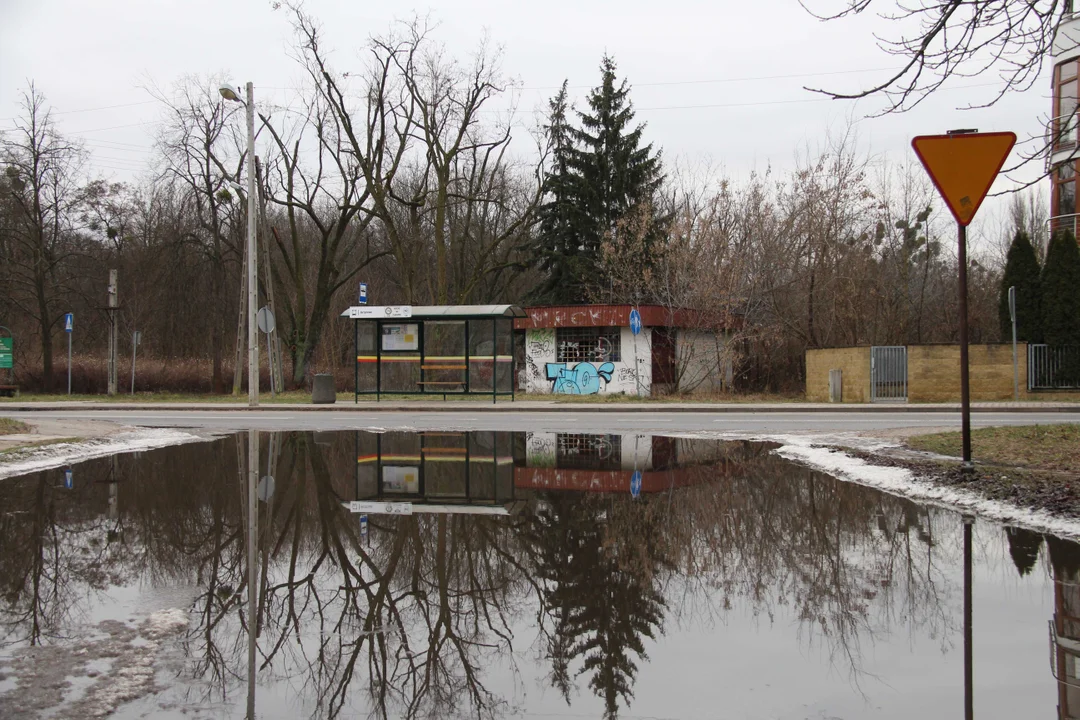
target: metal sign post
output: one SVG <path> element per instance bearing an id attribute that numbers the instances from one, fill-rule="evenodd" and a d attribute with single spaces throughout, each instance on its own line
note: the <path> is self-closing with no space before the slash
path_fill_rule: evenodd
<path id="1" fill-rule="evenodd" d="M 973 469 L 971 446 L 970 404 L 970 386 L 968 346 L 967 279 L 967 228 L 1005 162 L 1016 140 L 1016 135 L 1010 132 L 980 133 L 976 130 L 965 129 L 952 131 L 944 135 L 920 136 L 912 139 L 912 147 L 956 220 L 958 231 L 960 363 L 963 464 L 964 471 Z"/>
<path id="2" fill-rule="evenodd" d="M 629 317 L 629 323 L 634 341 L 634 374 L 636 390 L 636 395 L 640 397 L 641 382 L 639 376 L 637 338 L 642 329 L 642 322 L 640 314 L 637 308 L 632 308 Z"/>
<path id="3" fill-rule="evenodd" d="M 65 316 L 65 330 L 68 339 L 67 378 L 67 394 L 71 396 L 72 388 L 72 345 L 73 323 L 73 313 L 67 313 Z"/>
<path id="4" fill-rule="evenodd" d="M 273 333 L 276 327 L 276 321 L 273 313 L 268 306 L 264 306 L 257 312 L 256 321 L 259 330 L 265 333 L 267 338 L 268 357 L 272 358 L 271 334 Z M 276 397 L 276 385 L 275 376 L 272 365 L 270 375 L 272 397 Z"/>
<path id="5" fill-rule="evenodd" d="M 141 341 L 141 331 L 134 331 L 132 335 L 132 361 L 131 384 L 131 394 L 134 395 L 135 389 L 136 359 L 136 349 Z"/>
<path id="6" fill-rule="evenodd" d="M 1012 331 L 1012 347 L 1014 371 L 1014 400 L 1019 400 L 1019 379 L 1018 366 L 1017 343 L 1017 326 L 1016 303 L 1016 286 L 1010 286 L 1008 293 L 1008 300 Z"/>

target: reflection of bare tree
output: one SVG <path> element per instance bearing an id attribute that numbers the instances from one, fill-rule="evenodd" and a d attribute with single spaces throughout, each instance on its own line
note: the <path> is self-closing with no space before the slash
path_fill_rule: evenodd
<path id="1" fill-rule="evenodd" d="M 261 585 L 258 589 L 259 682 L 287 683 L 319 716 L 342 717 L 362 698 L 375 717 L 496 716 L 508 712 L 510 699 L 492 684 L 489 668 L 513 663 L 521 626 L 538 627 L 555 685 L 568 697 L 582 676 L 612 716 L 632 699 L 635 673 L 664 624 L 698 624 L 739 603 L 766 617 L 788 605 L 811 642 L 822 642 L 858 678 L 863 641 L 901 626 L 947 639 L 950 628 L 945 607 L 953 585 L 936 565 L 951 558 L 940 515 L 908 502 L 787 465 L 759 445 L 703 442 L 681 444 L 669 491 L 633 501 L 629 496 L 548 493 L 516 517 L 446 516 L 372 517 L 370 539 L 361 538 L 356 518 L 341 503 L 353 496 L 353 437 L 322 445 L 312 434 L 289 433 L 281 444 L 274 496 L 260 506 Z M 37 640 L 63 627 L 61 608 L 78 608 L 85 589 L 136 576 L 155 584 L 197 584 L 186 648 L 196 688 L 222 698 L 245 672 L 246 631 L 243 492 L 236 443 L 231 439 L 165 450 L 125 463 L 117 505 L 124 544 L 83 553 L 87 536 L 105 537 L 106 485 L 64 496 L 44 475 L 0 482 L 0 577 L 4 590 L 3 620 L 7 637 Z"/>
<path id="2" fill-rule="evenodd" d="M 59 469 L 0 481 L 0 587 L 3 593 L 3 608 L 0 617 L 0 647 L 12 644 L 36 645 L 63 637 L 66 623 L 73 618 L 79 607 L 80 596 L 101 590 L 119 580 L 124 566 L 123 551 L 107 542 L 110 524 L 99 510 L 85 505 L 87 489 L 108 478 L 109 466 L 100 461 L 80 467 L 78 488 L 69 491 L 63 488 L 63 473 Z"/>

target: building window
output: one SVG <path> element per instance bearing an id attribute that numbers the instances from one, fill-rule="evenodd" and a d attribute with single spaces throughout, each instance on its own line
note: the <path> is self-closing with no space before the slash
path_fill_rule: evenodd
<path id="1" fill-rule="evenodd" d="M 1055 174 L 1055 193 L 1056 203 L 1055 216 L 1073 216 L 1076 212 L 1076 187 L 1075 168 L 1070 164 L 1061 164 Z"/>
<path id="2" fill-rule="evenodd" d="M 1055 96 L 1054 147 L 1064 147 L 1076 145 L 1076 132 L 1077 124 L 1075 118 L 1078 100 L 1077 60 L 1071 60 L 1056 67 Z"/>
<path id="3" fill-rule="evenodd" d="M 556 362 L 621 362 L 621 345 L 620 341 L 621 327 L 586 327 L 580 328 L 572 327 L 570 328 L 556 328 Z"/>

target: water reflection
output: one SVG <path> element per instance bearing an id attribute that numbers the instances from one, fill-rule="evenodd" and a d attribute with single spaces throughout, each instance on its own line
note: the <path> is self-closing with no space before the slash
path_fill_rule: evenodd
<path id="1" fill-rule="evenodd" d="M 822 657 L 850 698 L 826 701 L 865 709 L 881 672 L 867 672 L 869 646 L 931 641 L 944 658 L 961 642 L 961 524 L 958 517 L 786 464 L 764 445 L 633 435 L 494 433 L 349 433 L 255 434 L 78 465 L 72 491 L 55 472 L 0 482 L 0 580 L 3 584 L 2 641 L 13 653 L 22 647 L 62 642 L 122 588 L 193 587 L 182 660 L 171 702 L 241 708 L 258 717 L 340 717 L 495 716 L 553 708 L 541 692 L 547 687 L 577 714 L 614 716 L 634 704 L 645 673 L 660 670 L 648 657 L 690 633 L 713 637 L 716 657 L 776 652 L 751 645 L 725 646 L 721 629 L 730 617 L 755 617 L 766 633 L 791 620 L 799 630 L 788 654 Z M 1052 628 L 1061 718 L 1073 707 L 1080 639 L 1077 546 L 1048 539 L 1055 589 Z M 1023 579 L 1038 575 L 1040 536 L 1010 528 L 1001 539 Z M 933 706 L 925 715 L 956 716 L 963 697 L 961 673 L 953 674 L 954 706 Z M 691 714 L 694 698 L 670 697 L 669 715 Z"/>

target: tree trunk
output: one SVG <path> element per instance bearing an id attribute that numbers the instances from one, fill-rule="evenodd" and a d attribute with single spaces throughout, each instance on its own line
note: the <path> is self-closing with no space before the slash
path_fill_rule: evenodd
<path id="1" fill-rule="evenodd" d="M 218 262 L 215 262 L 212 272 L 212 292 L 214 300 L 214 313 L 212 321 L 211 349 L 212 365 L 211 392 L 217 394 L 225 394 L 226 388 L 223 373 L 224 332 L 221 316 L 223 308 L 227 306 L 223 297 L 223 270 Z"/>
<path id="2" fill-rule="evenodd" d="M 54 386 L 53 369 L 53 349 L 51 331 L 51 324 L 47 299 L 45 294 L 44 279 L 39 277 L 37 284 L 37 297 L 43 361 L 43 388 L 46 393 L 52 392 Z"/>

